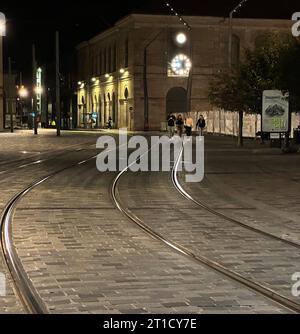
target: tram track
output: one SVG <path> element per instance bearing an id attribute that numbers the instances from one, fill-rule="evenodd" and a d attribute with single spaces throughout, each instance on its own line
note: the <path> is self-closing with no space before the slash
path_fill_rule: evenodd
<path id="1" fill-rule="evenodd" d="M 94 155 L 93 156 L 70 165 L 47 175 L 35 181 L 13 196 L 4 209 L 1 216 L 0 223 L 0 237 L 2 256 L 12 279 L 13 283 L 13 287 L 16 295 L 20 300 L 25 311 L 31 314 L 45 314 L 49 313 L 47 308 L 39 296 L 25 270 L 14 246 L 12 232 L 12 226 L 14 214 L 18 204 L 24 197 L 34 189 L 55 176 L 65 171 L 84 164 L 98 157 Z"/>
<path id="2" fill-rule="evenodd" d="M 14 213 L 18 204 L 27 194 L 40 185 L 46 182 L 53 177 L 67 170 L 86 163 L 97 157 L 93 156 L 89 158 L 72 164 L 48 175 L 34 182 L 15 195 L 9 202 L 4 210 L 0 221 L 1 241 L 2 252 L 9 271 L 13 279 L 15 290 L 23 305 L 26 312 L 34 314 L 45 314 L 49 313 L 48 309 L 39 296 L 25 271 L 14 247 L 11 230 Z M 111 187 L 111 195 L 116 208 L 132 222 L 153 238 L 161 242 L 178 253 L 223 275 L 239 283 L 253 291 L 271 300 L 284 308 L 296 313 L 300 313 L 300 305 L 268 288 L 258 283 L 248 279 L 237 273 L 228 269 L 219 263 L 197 254 L 185 247 L 165 237 L 154 230 L 130 211 L 128 208 L 124 207 L 118 195 L 118 185 L 122 177 L 128 170 L 129 166 L 116 176 Z"/>
<path id="3" fill-rule="evenodd" d="M 17 207 L 21 200 L 33 190 L 46 182 L 52 178 L 68 170 L 85 164 L 92 160 L 96 159 L 98 155 L 93 155 L 85 159 L 75 162 L 70 165 L 53 172 L 33 182 L 22 190 L 20 191 L 12 197 L 5 207 L 0 217 L 0 241 L 3 258 L 13 282 L 13 287 L 16 295 L 21 302 L 26 313 L 35 314 L 48 314 L 49 312 L 45 304 L 34 287 L 21 262 L 14 245 L 12 233 L 12 226 L 14 214 Z M 86 152 L 89 148 L 81 148 L 88 143 L 77 145 L 75 145 L 78 146 L 77 152 L 85 150 Z M 47 161 L 54 159 L 58 156 L 47 159 Z M 95 147 L 95 143 L 91 146 Z"/>
<path id="4" fill-rule="evenodd" d="M 48 161 L 54 160 L 55 159 L 63 155 L 81 151 L 81 150 L 86 149 L 86 146 L 91 147 L 95 147 L 95 142 L 90 142 L 67 146 L 64 150 L 55 150 L 49 151 L 42 153 L 37 156 L 33 156 L 22 159 L 20 159 L 12 160 L 8 162 L 1 165 L 0 167 L 4 166 L 6 168 L 1 170 L 0 171 L 0 177 L 11 172 L 12 172 L 12 168 L 17 169 L 22 169 L 33 166 L 39 165 Z M 74 149 L 74 151 L 67 151 L 66 153 L 65 149 Z M 55 154 L 55 156 L 51 155 Z M 13 165 L 16 164 L 18 165 Z"/>
<path id="5" fill-rule="evenodd" d="M 228 216 L 212 208 L 208 205 L 202 201 L 196 199 L 184 189 L 178 178 L 178 169 L 182 156 L 182 152 L 181 152 L 172 170 L 171 179 L 172 177 L 172 182 L 175 188 L 184 198 L 193 203 L 202 209 L 218 217 L 248 230 L 261 235 L 267 238 L 275 240 L 296 248 L 300 249 L 300 244 L 296 242 L 282 238 L 273 234 L 251 226 L 231 217 Z"/>
<path id="6" fill-rule="evenodd" d="M 274 302 L 284 308 L 296 313 L 300 313 L 300 305 L 291 299 L 288 298 L 256 281 L 249 279 L 238 273 L 225 267 L 225 266 L 204 256 L 198 254 L 186 247 L 157 232 L 151 227 L 136 215 L 128 208 L 124 206 L 120 198 L 118 190 L 118 185 L 123 176 L 128 172 L 130 166 L 127 166 L 124 170 L 120 172 L 114 180 L 111 187 L 111 196 L 115 206 L 125 217 L 135 224 L 147 234 L 170 248 L 174 251 L 194 261 L 199 264 L 203 265 L 210 269 L 215 271 L 255 292 Z M 178 166 L 183 152 L 181 152 L 172 170 L 172 179 L 176 188 L 179 185 L 177 175 Z M 257 232 L 263 235 L 279 241 L 284 241 L 277 237 L 266 233 L 261 233 L 254 229 Z M 288 242 L 287 243 L 299 248 L 300 245 Z M 192 200 L 192 197 L 186 194 L 185 198 Z M 183 190 L 183 189 L 180 185 L 180 189 Z M 250 230 L 253 230 L 248 226 Z"/>

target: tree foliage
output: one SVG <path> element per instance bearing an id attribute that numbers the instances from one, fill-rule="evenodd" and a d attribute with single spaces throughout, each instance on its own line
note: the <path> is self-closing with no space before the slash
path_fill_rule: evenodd
<path id="1" fill-rule="evenodd" d="M 289 91 L 293 110 L 300 110 L 300 44 L 298 40 L 290 35 L 284 34 L 267 34 L 260 37 L 253 50 L 246 50 L 244 60 L 239 67 L 232 71 L 223 71 L 218 74 L 211 84 L 209 95 L 212 104 L 225 110 L 252 113 L 261 113 L 262 109 L 262 96 L 264 90 L 275 90 Z"/>

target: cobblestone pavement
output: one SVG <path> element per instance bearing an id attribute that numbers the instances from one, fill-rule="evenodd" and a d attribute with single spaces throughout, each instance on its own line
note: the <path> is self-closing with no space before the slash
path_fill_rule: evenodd
<path id="1" fill-rule="evenodd" d="M 159 242 L 151 238 L 121 215 L 114 207 L 110 198 L 109 189 L 115 174 L 98 174 L 94 160 L 85 164 L 68 170 L 54 177 L 28 194 L 19 205 L 14 218 L 13 231 L 14 241 L 23 265 L 38 292 L 52 313 L 229 313 L 286 313 L 287 311 L 240 285 L 172 251 Z M 255 257 L 257 265 L 251 274 L 270 279 L 270 286 L 274 284 L 286 291 L 287 286 L 286 277 L 290 269 L 291 258 L 295 262 L 298 255 L 266 242 L 263 249 L 261 241 L 247 234 L 243 244 L 236 234 L 241 232 L 219 222 L 214 218 L 207 216 L 183 200 L 170 183 L 169 174 L 126 174 L 120 183 L 120 194 L 124 204 L 128 202 L 131 209 L 157 230 L 173 237 L 182 244 L 192 246 L 216 257 L 220 257 L 229 265 L 245 270 L 252 268 L 251 256 Z M 91 149 L 87 151 L 70 153 L 39 165 L 26 167 L 22 172 L 10 172 L 0 179 L 2 208 L 13 194 L 34 180 L 78 160 L 83 160 L 97 152 Z M 0 298 L 0 312 L 23 312 L 9 285 L 9 298 Z M 275 263 L 280 274 L 274 283 L 272 267 Z M 84 143 L 91 140 L 88 134 L 76 134 L 79 143 L 82 135 Z M 225 142 L 226 148 L 236 152 L 231 143 Z M 65 148 L 76 140 L 66 139 Z M 286 266 L 282 265 L 281 258 L 286 255 Z M 199 217 L 205 221 L 199 227 Z M 0 262 L 0 272 L 6 270 Z M 261 252 L 257 258 L 257 244 Z"/>
<path id="2" fill-rule="evenodd" d="M 60 313 L 238 313 L 250 313 L 287 312 L 269 301 L 182 256 L 175 253 L 159 242 L 147 236 L 138 228 L 126 220 L 111 204 L 109 189 L 115 174 L 97 174 L 94 163 L 90 163 L 56 177 L 34 191 L 20 203 L 15 216 L 13 232 L 19 255 L 32 281 L 51 312 Z"/>
<path id="3" fill-rule="evenodd" d="M 25 165 L 27 160 L 32 161 L 50 156 L 55 153 L 56 154 L 74 149 L 74 146 L 84 144 L 95 143 L 97 138 L 101 132 L 94 132 L 90 133 L 71 131 L 62 132 L 62 137 L 57 137 L 55 130 L 40 129 L 38 136 L 33 135 L 32 131 L 27 130 L 17 131 L 13 134 L 9 133 L 0 133 L 0 176 L 3 171 L 10 170 L 19 165 L 23 160 Z"/>
<path id="4" fill-rule="evenodd" d="M 75 133 L 69 133 L 58 139 L 53 131 L 44 131 L 41 136 L 35 137 L 29 131 L 12 134 L 0 133 L 0 171 L 7 170 L 6 174 L 0 174 L 0 184 L 1 188 L 0 203 L 1 212 L 9 200 L 17 193 L 34 181 L 56 170 L 67 166 L 73 162 L 79 161 L 85 157 L 90 157 L 91 153 L 89 150 L 76 153 L 71 156 L 67 155 L 72 153 L 72 145 L 83 144 L 83 148 L 86 144 L 96 140 L 95 135 L 88 136 L 84 135 L 79 135 Z M 0 273 L 5 274 L 6 297 L 0 297 L 0 313 L 22 313 L 23 309 L 15 295 L 13 289 L 11 278 L 7 270 L 3 259 L 0 255 Z M 23 159 L 23 153 L 19 153 L 25 150 L 30 151 L 35 153 L 34 155 L 30 154 L 30 158 L 40 157 L 40 153 L 35 152 L 47 152 L 47 159 L 50 158 L 53 160 L 46 161 L 42 164 L 31 165 L 21 169 L 16 168 L 24 162 L 16 162 L 6 165 L 8 161 Z M 66 149 L 66 155 L 60 156 L 60 160 L 56 160 L 51 151 L 57 152 L 58 148 L 59 150 Z"/>
<path id="5" fill-rule="evenodd" d="M 259 235 L 211 214 L 191 203 L 187 203 L 173 188 L 171 181 L 159 174 L 150 174 L 147 181 L 145 176 L 138 177 L 128 173 L 122 181 L 120 190 L 121 198 L 129 209 L 156 231 L 162 235 L 194 252 L 198 255 L 203 256 L 220 263 L 226 267 L 285 296 L 298 302 L 298 298 L 292 296 L 292 275 L 299 270 L 299 262 L 300 250 L 295 248 Z M 143 195 L 146 191 L 147 197 Z M 155 183 L 155 187 L 150 186 Z"/>
<path id="6" fill-rule="evenodd" d="M 205 256 L 222 264 L 226 267 L 248 278 L 258 282 L 299 303 L 299 299 L 292 296 L 292 275 L 300 270 L 298 258 L 300 254 L 299 249 L 287 245 L 267 238 L 224 220 L 200 208 L 182 197 L 174 188 L 170 178 L 156 173 L 149 173 L 147 178 L 143 174 L 137 175 L 128 172 L 121 181 L 120 196 L 124 203 L 129 209 L 150 226 L 164 236 L 184 246 L 197 254 Z M 193 190 L 192 196 L 203 199 L 215 208 L 226 214 L 230 212 L 236 219 L 249 213 L 256 225 L 261 226 L 260 222 L 264 221 L 264 228 L 280 235 L 286 234 L 292 239 L 298 238 L 299 228 L 295 223 L 292 230 L 290 225 L 283 227 L 285 222 L 289 219 L 289 215 L 282 216 L 280 223 L 274 219 L 274 209 L 269 206 L 269 210 L 263 210 L 262 206 L 252 207 L 253 203 L 243 199 L 248 188 L 240 186 L 240 196 L 230 201 L 231 187 L 224 187 L 225 196 L 219 194 L 220 186 L 213 193 L 210 188 L 211 182 L 206 180 L 201 184 L 185 184 L 188 190 Z M 228 139 L 224 138 L 225 145 L 220 141 L 218 146 L 213 147 L 209 138 L 207 143 L 206 162 L 207 179 L 211 180 L 211 174 L 216 172 L 219 181 L 223 178 L 223 174 L 228 175 L 227 184 L 231 178 L 234 184 L 236 174 L 249 175 L 254 174 L 253 179 L 265 181 L 265 176 L 257 166 L 259 160 L 252 150 L 239 150 L 226 147 Z M 289 174 L 297 167 L 289 161 L 299 159 L 298 154 L 292 157 L 288 156 L 277 155 L 278 165 L 283 164 L 282 159 L 287 159 L 285 166 L 291 166 L 291 171 L 287 169 Z M 269 199 L 274 193 L 274 182 L 269 185 Z M 289 205 L 289 196 L 281 204 Z M 255 184 L 250 183 L 249 187 L 255 188 Z M 264 157 L 265 161 L 270 161 Z"/>
<path id="7" fill-rule="evenodd" d="M 267 150 L 262 147 L 263 154 L 259 154 L 260 150 L 239 152 L 240 151 L 230 152 L 226 148 L 218 151 L 210 150 L 206 153 L 206 179 L 200 184 L 185 184 L 185 179 L 181 177 L 181 182 L 187 191 L 197 199 L 203 201 L 216 210 L 229 216 L 240 220 L 247 224 L 300 244 L 300 231 L 299 224 L 300 214 L 299 188 L 300 174 L 299 170 L 300 158 L 299 154 L 282 155 L 279 150 Z M 211 145 L 209 137 L 207 147 Z"/>

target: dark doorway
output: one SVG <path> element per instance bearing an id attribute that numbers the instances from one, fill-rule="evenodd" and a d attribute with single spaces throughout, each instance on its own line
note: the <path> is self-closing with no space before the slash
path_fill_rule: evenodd
<path id="1" fill-rule="evenodd" d="M 175 87 L 171 89 L 170 89 L 167 95 L 166 102 L 166 111 L 168 115 L 171 114 L 183 114 L 187 112 L 187 90 L 181 87 Z"/>

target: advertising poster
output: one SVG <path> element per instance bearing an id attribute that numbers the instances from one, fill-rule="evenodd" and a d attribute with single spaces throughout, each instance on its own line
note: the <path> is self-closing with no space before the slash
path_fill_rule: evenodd
<path id="1" fill-rule="evenodd" d="M 262 118 L 263 124 L 262 131 L 269 133 L 283 133 L 289 131 L 289 94 L 284 95 L 281 91 L 275 90 L 268 90 L 263 92 L 263 103 Z"/>

